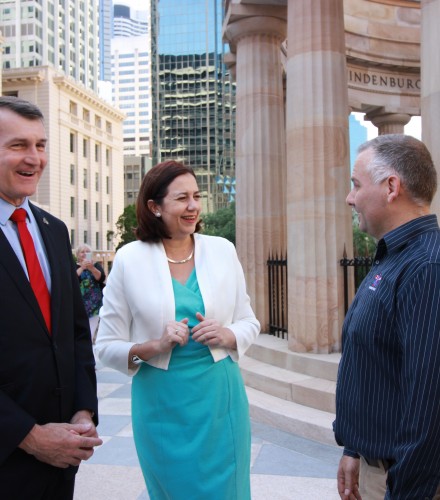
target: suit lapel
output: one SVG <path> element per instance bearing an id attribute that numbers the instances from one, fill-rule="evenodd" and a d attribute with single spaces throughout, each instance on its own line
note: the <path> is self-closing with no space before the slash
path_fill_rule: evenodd
<path id="1" fill-rule="evenodd" d="M 12 281 L 16 284 L 17 288 L 25 301 L 27 302 L 34 312 L 39 321 L 46 327 L 42 314 L 28 279 L 16 255 L 3 232 L 0 229 L 0 254 L 1 256 L 0 263 L 4 268 L 6 272 L 10 277 Z"/>

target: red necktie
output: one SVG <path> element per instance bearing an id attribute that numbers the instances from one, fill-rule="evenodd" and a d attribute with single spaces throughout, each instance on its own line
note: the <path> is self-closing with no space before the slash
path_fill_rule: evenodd
<path id="1" fill-rule="evenodd" d="M 22 208 L 15 210 L 10 219 L 17 224 L 18 231 L 21 245 L 24 255 L 29 276 L 29 280 L 34 293 L 38 302 L 49 331 L 49 333 L 51 329 L 50 295 L 48 289 L 35 248 L 33 240 L 26 223 L 26 210 Z"/>

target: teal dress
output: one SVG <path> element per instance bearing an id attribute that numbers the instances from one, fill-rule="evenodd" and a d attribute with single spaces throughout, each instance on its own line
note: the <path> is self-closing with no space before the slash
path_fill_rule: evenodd
<path id="1" fill-rule="evenodd" d="M 173 349 L 168 370 L 159 369 L 144 363 L 133 379 L 132 388 L 132 417 L 134 438 L 140 464 L 151 500 L 250 500 L 250 425 L 248 403 L 239 367 L 229 356 L 215 364 L 208 347 L 192 340 L 191 335 L 187 346 L 177 346 Z M 185 286 L 173 279 L 177 322 L 188 317 L 190 330 L 198 323 L 194 313 L 201 312 L 204 316 L 204 306 L 194 269 Z"/>

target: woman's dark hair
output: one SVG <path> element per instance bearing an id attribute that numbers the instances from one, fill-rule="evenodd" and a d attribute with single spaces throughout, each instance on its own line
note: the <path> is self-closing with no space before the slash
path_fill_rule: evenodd
<path id="1" fill-rule="evenodd" d="M 182 175 L 189 174 L 196 178 L 195 174 L 191 167 L 186 166 L 182 163 L 174 160 L 169 160 L 155 165 L 143 178 L 137 199 L 136 206 L 136 214 L 138 226 L 135 231 L 136 239 L 146 242 L 157 242 L 163 239 L 167 239 L 171 238 L 162 219 L 154 215 L 148 206 L 148 200 L 153 200 L 156 204 L 161 205 L 163 198 L 167 195 L 169 186 L 175 178 Z M 200 221 L 196 225 L 195 232 L 199 232 L 201 228 Z"/>

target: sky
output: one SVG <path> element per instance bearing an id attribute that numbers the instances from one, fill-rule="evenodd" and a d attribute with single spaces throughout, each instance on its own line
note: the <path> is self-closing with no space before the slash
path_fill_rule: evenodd
<path id="1" fill-rule="evenodd" d="M 421 139 L 421 116 L 413 116 L 409 123 L 404 127 L 404 133 L 411 136 Z M 366 127 L 367 131 L 367 140 L 370 140 L 378 135 L 378 129 L 369 121 L 364 121 L 363 116 L 365 115 L 362 113 L 353 113 L 357 118 L 360 122 L 362 126 Z"/>
<path id="2" fill-rule="evenodd" d="M 119 4 L 126 5 L 135 9 L 136 10 L 146 10 L 145 7 L 145 0 L 113 0 L 113 4 Z"/>

